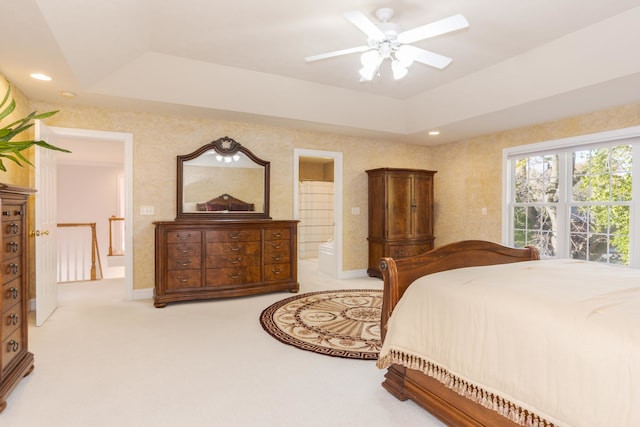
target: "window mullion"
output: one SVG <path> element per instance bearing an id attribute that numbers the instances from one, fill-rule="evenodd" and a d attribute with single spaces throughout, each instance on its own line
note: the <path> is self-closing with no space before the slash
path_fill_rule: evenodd
<path id="1" fill-rule="evenodd" d="M 558 153 L 559 173 L 558 205 L 557 212 L 558 216 L 557 223 L 557 256 L 560 258 L 570 258 L 570 236 L 569 236 L 571 212 L 571 204 L 570 204 L 572 188 L 572 170 L 571 166 L 572 158 L 572 153 L 566 151 Z"/>

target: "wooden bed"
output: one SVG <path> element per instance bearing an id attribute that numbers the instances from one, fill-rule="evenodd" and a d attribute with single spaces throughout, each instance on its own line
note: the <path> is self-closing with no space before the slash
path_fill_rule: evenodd
<path id="1" fill-rule="evenodd" d="M 458 268 L 520 262 L 540 259 L 536 248 L 516 249 L 485 241 L 470 240 L 449 244 L 417 257 L 395 260 L 391 258 L 383 258 L 380 263 L 384 281 L 384 296 L 382 314 L 381 332 L 384 340 L 388 320 L 394 308 L 408 287 L 417 279 L 426 275 Z M 473 402 L 446 387 L 436 380 L 420 372 L 397 365 L 392 365 L 387 371 L 383 387 L 398 399 L 403 400 L 411 399 L 447 424 L 453 426 L 518 426 L 514 422 L 494 411 Z"/>

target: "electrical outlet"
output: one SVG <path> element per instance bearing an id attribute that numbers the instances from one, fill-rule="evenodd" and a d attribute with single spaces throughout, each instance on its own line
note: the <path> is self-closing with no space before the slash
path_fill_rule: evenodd
<path id="1" fill-rule="evenodd" d="M 140 209 L 140 215 L 154 215 L 154 206 L 141 206 Z"/>

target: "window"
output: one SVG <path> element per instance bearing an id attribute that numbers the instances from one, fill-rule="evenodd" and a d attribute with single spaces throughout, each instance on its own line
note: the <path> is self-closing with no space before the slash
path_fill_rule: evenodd
<path id="1" fill-rule="evenodd" d="M 640 266 L 640 238 L 638 229 L 640 225 L 640 174 L 633 174 L 634 163 L 640 169 L 640 127 L 507 149 L 504 154 L 504 193 L 506 202 L 503 213 L 503 231 L 505 243 L 516 247 L 535 246 L 543 257 L 569 258 L 623 265 Z"/>

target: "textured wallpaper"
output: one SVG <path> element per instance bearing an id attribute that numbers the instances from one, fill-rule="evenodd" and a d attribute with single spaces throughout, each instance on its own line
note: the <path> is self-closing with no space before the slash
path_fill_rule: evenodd
<path id="1" fill-rule="evenodd" d="M 640 125 L 640 104 L 636 104 L 522 128 L 479 137 L 456 143 L 433 147 L 432 158 L 439 171 L 435 178 L 435 230 L 437 246 L 464 239 L 481 239 L 501 242 L 501 230 L 502 200 L 502 152 L 504 148 Z M 486 208 L 487 215 L 482 215 L 482 208 Z"/>
<path id="2" fill-rule="evenodd" d="M 32 107 L 39 110 L 60 109 L 60 113 L 46 121 L 52 126 L 133 133 L 133 188 L 134 289 L 154 287 L 154 221 L 173 220 L 176 215 L 176 156 L 190 153 L 217 138 L 229 136 L 248 148 L 258 157 L 271 162 L 271 199 L 270 214 L 275 219 L 291 219 L 293 215 L 293 150 L 296 148 L 342 152 L 344 165 L 343 222 L 343 267 L 345 271 L 366 269 L 368 260 L 367 234 L 367 182 L 366 169 L 382 167 L 403 167 L 433 169 L 431 149 L 425 147 L 286 128 L 281 128 L 200 118 L 117 111 L 98 108 L 33 102 Z M 155 216 L 142 216 L 138 214 L 140 206 L 155 206 Z M 360 215 L 351 215 L 351 207 L 360 207 Z"/>
<path id="3" fill-rule="evenodd" d="M 271 216 L 275 219 L 291 219 L 293 215 L 293 149 L 298 148 L 342 152 L 344 164 L 343 223 L 343 267 L 345 271 L 367 269 L 367 177 L 364 170 L 381 167 L 421 168 L 439 171 L 435 177 L 435 224 L 436 246 L 462 239 L 484 239 L 496 241 L 501 240 L 501 161 L 503 148 L 571 136 L 640 125 L 640 105 L 627 106 L 479 137 L 441 146 L 427 147 L 339 135 L 202 118 L 108 110 L 99 108 L 35 102 L 30 107 L 42 111 L 61 109 L 60 113 L 46 121 L 53 126 L 133 133 L 134 159 L 133 183 L 134 289 L 154 287 L 154 246 L 153 221 L 174 219 L 176 212 L 176 155 L 191 153 L 202 145 L 224 136 L 234 138 L 261 158 L 271 162 Z M 155 216 L 138 216 L 140 206 L 155 206 Z M 351 207 L 360 207 L 360 215 L 351 215 Z M 481 215 L 484 207 L 487 214 Z"/>

